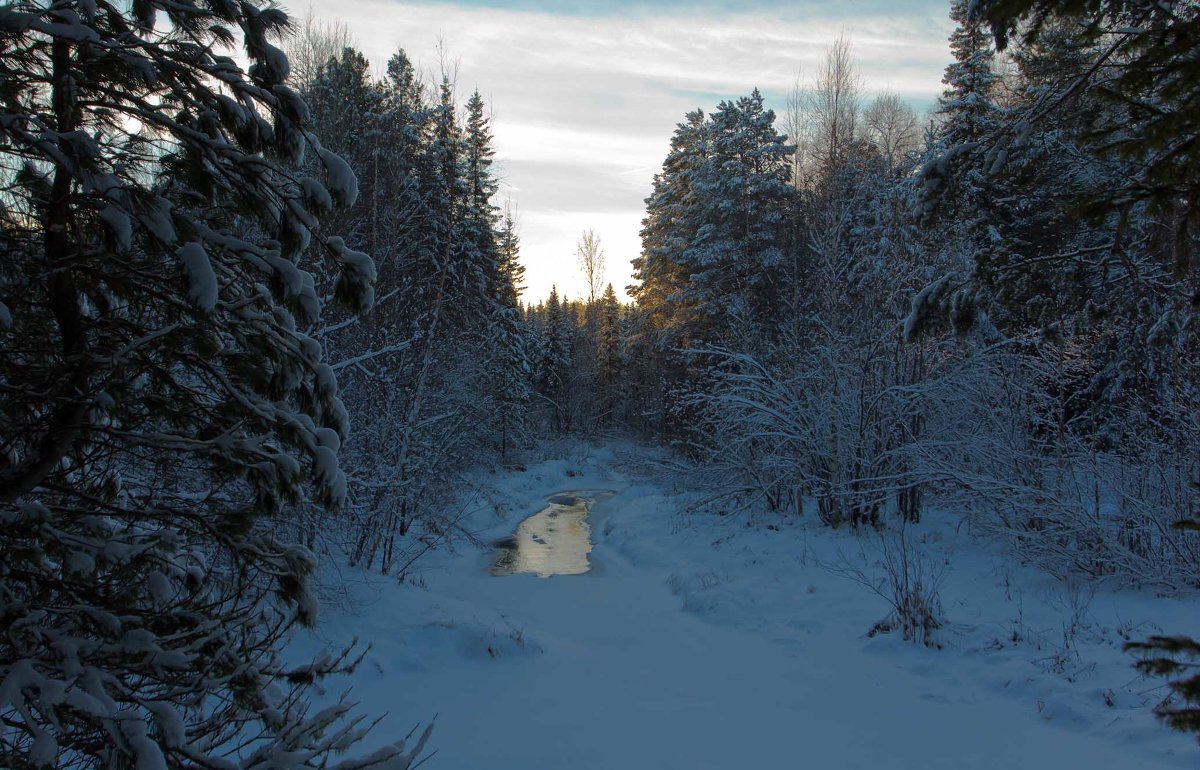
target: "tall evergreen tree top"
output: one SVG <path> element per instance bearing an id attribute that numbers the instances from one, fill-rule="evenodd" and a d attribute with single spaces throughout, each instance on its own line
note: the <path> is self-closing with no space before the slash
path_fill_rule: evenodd
<path id="1" fill-rule="evenodd" d="M 408 113 L 416 113 L 425 107 L 425 91 L 419 76 L 405 51 L 401 49 L 390 57 L 387 66 L 387 78 L 403 110 Z"/>
<path id="2" fill-rule="evenodd" d="M 951 5 L 950 18 L 957 24 L 950 38 L 950 47 L 954 60 L 946 69 L 942 80 L 946 87 L 939 102 L 939 111 L 948 117 L 943 133 L 950 144 L 977 141 L 996 127 L 997 111 L 993 94 L 1000 77 L 994 67 L 995 54 L 991 37 L 980 22 L 969 15 L 967 0 L 956 0 Z"/>
<path id="3" fill-rule="evenodd" d="M 490 212 L 494 210 L 491 202 L 497 191 L 499 185 L 492 172 L 493 158 L 495 153 L 489 119 L 486 115 L 486 105 L 477 89 L 472 94 L 467 103 L 467 116 L 465 129 L 466 157 L 467 161 L 466 176 L 467 187 L 473 204 L 478 210 Z"/>

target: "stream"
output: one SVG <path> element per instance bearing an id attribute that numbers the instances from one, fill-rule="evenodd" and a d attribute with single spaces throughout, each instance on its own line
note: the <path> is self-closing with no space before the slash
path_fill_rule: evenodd
<path id="1" fill-rule="evenodd" d="M 491 568 L 492 575 L 505 576 L 521 573 L 534 573 L 541 577 L 556 575 L 574 575 L 586 573 L 591 569 L 589 555 L 592 550 L 591 528 L 587 520 L 591 505 L 599 496 L 594 493 L 564 492 L 547 497 L 547 507 L 522 521 L 513 536 L 498 541 L 493 545 L 498 549 Z"/>

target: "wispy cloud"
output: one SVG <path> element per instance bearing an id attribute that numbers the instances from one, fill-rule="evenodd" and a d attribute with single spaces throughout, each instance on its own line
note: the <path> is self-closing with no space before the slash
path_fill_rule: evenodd
<path id="1" fill-rule="evenodd" d="M 460 91 L 476 88 L 492 103 L 498 157 L 507 188 L 519 203 L 529 299 L 544 297 L 552 283 L 577 296 L 582 288 L 572 254 L 580 231 L 595 228 L 607 249 L 609 277 L 619 289 L 630 282 L 629 259 L 636 255 L 643 204 L 675 126 L 689 109 L 714 107 L 719 99 L 739 97 L 757 86 L 779 109 L 798 72 L 815 72 L 826 44 L 844 31 L 851 35 L 869 90 L 889 89 L 918 104 L 931 104 L 939 92 L 949 29 L 945 2 L 886 3 L 867 0 L 852 2 L 609 2 L 451 2 L 412 4 L 390 0 L 318 0 L 311 9 L 320 19 L 344 21 L 377 68 L 399 47 L 431 69 L 436 67 L 438 39 L 458 62 Z"/>

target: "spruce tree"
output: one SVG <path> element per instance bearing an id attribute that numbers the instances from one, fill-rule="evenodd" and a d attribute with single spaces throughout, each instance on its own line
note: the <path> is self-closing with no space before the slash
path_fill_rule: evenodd
<path id="1" fill-rule="evenodd" d="M 486 105 L 476 90 L 467 102 L 465 123 L 462 133 L 461 175 L 464 191 L 461 227 L 466 249 L 462 280 L 464 287 L 461 301 L 469 305 L 468 316 L 486 333 L 489 321 L 497 311 L 501 293 L 500 257 L 497 241 L 500 213 L 492 201 L 499 187 L 492 170 L 494 151 L 490 123 L 485 113 Z"/>
<path id="2" fill-rule="evenodd" d="M 611 426 L 616 421 L 622 378 L 622 345 L 621 306 L 610 282 L 598 303 L 597 324 L 596 357 L 599 423 L 603 427 Z"/>
<path id="3" fill-rule="evenodd" d="M 574 334 L 573 314 L 566 300 L 560 301 L 556 287 L 552 287 L 551 293 L 546 302 L 543 317 L 543 336 L 538 378 L 538 393 L 551 407 L 551 429 L 560 432 L 568 432 L 571 428 L 571 415 L 569 386 L 571 375 L 572 341 Z"/>
<path id="4" fill-rule="evenodd" d="M 520 297 L 524 268 L 519 261 L 519 241 L 515 220 L 511 211 L 506 211 L 498 239 L 499 264 L 496 302 L 492 320 L 490 346 L 492 358 L 487 385 L 496 408 L 495 417 L 501 459 L 506 462 L 510 451 L 528 440 L 527 414 L 532 382 L 527 333 L 521 312 Z"/>
<path id="5" fill-rule="evenodd" d="M 343 155 L 361 180 L 359 200 L 334 220 L 354 248 L 373 249 L 379 274 L 375 284 L 381 301 L 367 318 L 335 317 L 315 331 L 345 372 L 344 397 L 358 415 L 353 439 L 343 448 L 351 478 L 350 493 L 360 531 L 351 559 L 369 565 L 378 557 L 380 566 L 389 570 L 396 557 L 395 532 L 408 526 L 413 444 L 406 421 L 424 372 L 423 341 L 437 287 L 434 210 L 429 200 L 435 174 L 424 143 L 430 114 L 414 72 L 402 50 L 389 59 L 387 79 L 372 79 L 366 57 L 349 47 L 324 64 L 305 94 L 319 133 Z M 326 291 L 326 281 L 318 279 L 319 290 Z M 397 519 L 390 515 L 394 511 L 406 512 Z"/>
<path id="6" fill-rule="evenodd" d="M 1155 710 L 1157 715 L 1172 728 L 1183 732 L 1196 733 L 1200 742 L 1200 641 L 1184 636 L 1153 636 L 1144 641 L 1127 643 L 1125 649 L 1133 652 L 1139 657 L 1135 667 L 1146 675 L 1166 678 L 1171 694 Z M 1192 526 L 1200 530 L 1200 520 Z"/>
<path id="7" fill-rule="evenodd" d="M 978 20 L 970 16 L 968 2 L 957 0 L 951 6 L 950 15 L 956 26 L 949 39 L 954 61 L 947 65 L 942 81 L 946 86 L 937 108 L 940 121 L 924 154 L 916 208 L 923 223 L 940 238 L 952 241 L 954 258 L 943 268 L 954 277 L 940 277 L 935 290 L 925 292 L 917 312 L 912 314 L 906 328 L 910 338 L 919 330 L 949 326 L 962 335 L 974 326 L 981 304 L 987 304 L 979 295 L 977 278 L 986 284 L 989 265 L 1009 265 L 1008 243 L 996 237 L 997 227 L 1013 220 L 1012 208 L 997 204 L 1000 199 L 1007 199 L 1003 180 L 993 176 L 986 159 L 986 143 L 1006 120 L 995 99 L 999 78 L 995 70 L 995 53 L 991 39 Z"/>
<path id="8" fill-rule="evenodd" d="M 1170 727 L 1185 732 L 1196 733 L 1200 742 L 1200 641 L 1184 636 L 1153 636 L 1144 641 L 1127 643 L 1124 650 L 1133 652 L 1140 658 L 1134 666 L 1144 674 L 1167 678 L 1171 695 L 1156 708 L 1156 712 Z M 1200 532 L 1200 518 L 1177 521 L 1174 528 L 1185 531 Z M 1200 494 L 1200 482 L 1193 482 L 1192 487 L 1193 494 Z"/>
<path id="9" fill-rule="evenodd" d="M 941 132 L 944 139 L 950 145 L 978 141 L 996 129 L 998 108 L 995 102 L 995 91 L 1000 78 L 995 69 L 995 55 L 991 38 L 979 21 L 969 17 L 967 0 L 956 0 L 951 4 L 950 17 L 956 26 L 948 41 L 955 61 L 946 67 L 943 80 L 946 87 L 939 102 L 939 112 L 945 116 L 946 122 Z"/>

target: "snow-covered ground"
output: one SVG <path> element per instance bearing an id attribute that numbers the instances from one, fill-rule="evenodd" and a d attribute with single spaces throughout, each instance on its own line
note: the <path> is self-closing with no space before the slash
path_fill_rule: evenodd
<path id="1" fill-rule="evenodd" d="M 1149 710 L 1165 691 L 1132 671 L 1122 642 L 1157 632 L 1200 634 L 1196 599 L 1165 599 L 1054 579 L 1016 564 L 998 548 L 975 540 L 956 517 L 934 514 L 908 534 L 929 565 L 944 572 L 940 596 L 948 623 L 937 634 L 940 650 L 907 644 L 896 634 L 866 635 L 889 612 L 885 601 L 845 574 L 857 570 L 870 579 L 879 573 L 877 539 L 827 530 L 814 521 L 765 514 L 688 514 L 690 497 L 649 472 L 654 452 L 631 444 L 611 443 L 596 448 L 575 447 L 526 470 L 479 479 L 486 487 L 466 521 L 486 542 L 511 534 L 521 519 L 542 509 L 548 496 L 564 491 L 611 490 L 591 511 L 593 569 L 588 574 L 542 578 L 527 574 L 499 577 L 489 574 L 492 553 L 462 544 L 423 559 L 417 580 L 355 579 L 342 606 L 324 608 L 319 637 L 296 640 L 298 654 L 357 636 L 374 647 L 352 679 L 352 696 L 369 713 L 387 712 L 372 741 L 391 740 L 437 715 L 430 769 L 737 768 L 1089 768 L 1197 768 L 1200 752 L 1193 740 L 1159 725 Z"/>

